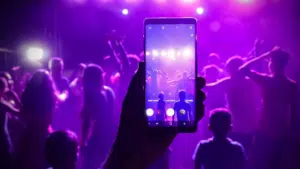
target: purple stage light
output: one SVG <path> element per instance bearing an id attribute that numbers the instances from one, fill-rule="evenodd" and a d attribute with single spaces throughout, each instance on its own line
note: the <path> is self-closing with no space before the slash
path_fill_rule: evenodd
<path id="1" fill-rule="evenodd" d="M 241 3 L 251 3 L 253 1 L 251 0 L 237 0 Z"/>
<path id="2" fill-rule="evenodd" d="M 167 52 L 163 50 L 162 52 L 161 50 L 161 56 L 167 56 Z"/>
<path id="3" fill-rule="evenodd" d="M 190 57 L 192 53 L 191 49 L 184 49 L 183 55 L 185 59 L 186 58 Z"/>
<path id="4" fill-rule="evenodd" d="M 82 4 L 86 3 L 86 0 L 73 0 L 73 2 L 78 4 Z"/>
<path id="5" fill-rule="evenodd" d="M 26 54 L 28 59 L 31 61 L 33 61 L 33 62 L 42 60 L 44 56 L 44 50 L 42 48 L 32 47 L 28 49 Z"/>
<path id="6" fill-rule="evenodd" d="M 113 1 L 111 0 L 98 0 L 98 2 L 103 3 L 108 3 Z"/>
<path id="7" fill-rule="evenodd" d="M 196 2 L 196 0 L 181 0 L 181 2 L 188 4 Z"/>
<path id="8" fill-rule="evenodd" d="M 159 52 L 157 50 L 153 50 L 152 53 L 152 55 L 156 57 L 157 56 L 159 56 Z"/>
<path id="9" fill-rule="evenodd" d="M 122 14 L 124 15 L 128 15 L 129 13 L 128 8 L 127 10 L 126 8 L 122 10 Z"/>
<path id="10" fill-rule="evenodd" d="M 165 0 L 156 0 L 156 3 L 165 3 L 167 1 Z"/>
<path id="11" fill-rule="evenodd" d="M 169 49 L 168 51 L 168 55 L 170 58 L 174 58 L 176 53 L 174 49 Z"/>
<path id="12" fill-rule="evenodd" d="M 204 8 L 203 7 L 199 7 L 196 9 L 196 13 L 199 15 L 202 15 L 204 12 Z"/>
<path id="13" fill-rule="evenodd" d="M 139 1 L 137 0 L 125 0 L 126 3 L 137 3 Z"/>

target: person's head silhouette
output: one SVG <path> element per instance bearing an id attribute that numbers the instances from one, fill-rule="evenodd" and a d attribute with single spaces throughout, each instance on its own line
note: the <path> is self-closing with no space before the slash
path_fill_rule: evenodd
<path id="1" fill-rule="evenodd" d="M 219 55 L 216 53 L 210 53 L 208 57 L 208 64 L 214 64 L 219 66 L 221 64 L 221 60 Z"/>
<path id="2" fill-rule="evenodd" d="M 203 68 L 204 76 L 207 82 L 211 83 L 217 81 L 219 79 L 221 71 L 222 71 L 218 66 L 214 65 L 208 65 Z"/>
<path id="3" fill-rule="evenodd" d="M 185 101 L 186 97 L 186 92 L 184 91 L 179 91 L 179 94 L 178 94 L 180 101 Z"/>
<path id="4" fill-rule="evenodd" d="M 184 71 L 183 73 L 183 77 L 184 79 L 188 78 L 188 72 Z"/>
<path id="5" fill-rule="evenodd" d="M 57 57 L 53 58 L 49 61 L 49 62 L 48 66 L 50 71 L 53 77 L 54 76 L 62 76 L 63 71 L 64 67 L 64 63 L 62 59 Z"/>
<path id="6" fill-rule="evenodd" d="M 46 141 L 45 154 L 46 152 L 46 158 L 49 163 L 53 169 L 75 169 L 78 155 L 79 146 L 78 142 L 77 137 L 74 132 L 66 131 L 57 131 L 51 134 L 50 134 Z"/>
<path id="7" fill-rule="evenodd" d="M 232 56 L 234 57 L 230 57 L 227 61 L 226 64 L 226 68 L 228 72 L 231 76 L 238 72 L 240 66 L 242 66 L 244 62 L 243 58 L 240 56 Z"/>
<path id="8" fill-rule="evenodd" d="M 29 79 L 24 89 L 23 93 L 21 97 L 21 101 L 22 105 L 21 109 L 24 114 L 26 121 L 31 123 L 32 122 L 45 125 L 44 127 L 47 128 L 51 122 L 51 115 L 54 111 L 56 106 L 57 99 L 56 90 L 52 79 L 48 71 L 42 69 L 33 73 L 32 77 Z"/>
<path id="9" fill-rule="evenodd" d="M 226 138 L 232 127 L 231 120 L 231 115 L 229 111 L 227 109 L 223 108 L 219 108 L 212 110 L 210 114 L 209 125 L 209 129 L 212 131 L 215 138 Z"/>
<path id="10" fill-rule="evenodd" d="M 84 71 L 86 67 L 87 66 L 83 63 L 80 63 L 77 67 L 77 69 L 75 71 L 75 77 L 79 77 L 82 78 Z"/>
<path id="11" fill-rule="evenodd" d="M 159 100 L 164 100 L 164 93 L 162 92 L 161 91 L 158 95 Z"/>
<path id="12" fill-rule="evenodd" d="M 104 84 L 104 73 L 103 69 L 99 65 L 93 64 L 89 64 L 85 69 L 83 75 L 83 86 L 85 90 L 93 91 L 98 90 L 102 88 Z"/>
<path id="13" fill-rule="evenodd" d="M 284 74 L 285 68 L 287 66 L 289 59 L 289 54 L 281 49 L 279 49 L 272 51 L 270 54 L 271 59 L 269 63 L 269 68 L 272 73 L 273 74 L 275 75 Z"/>

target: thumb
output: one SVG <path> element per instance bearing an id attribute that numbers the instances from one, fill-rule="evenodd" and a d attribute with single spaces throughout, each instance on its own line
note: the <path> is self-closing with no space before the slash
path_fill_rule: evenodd
<path id="1" fill-rule="evenodd" d="M 201 90 L 206 84 L 206 83 L 205 79 L 201 77 L 197 77 L 196 82 L 196 90 L 197 88 L 196 95 L 196 113 L 195 111 L 196 122 L 198 122 L 203 118 L 204 114 L 204 103 L 203 103 L 205 99 L 205 93 Z"/>

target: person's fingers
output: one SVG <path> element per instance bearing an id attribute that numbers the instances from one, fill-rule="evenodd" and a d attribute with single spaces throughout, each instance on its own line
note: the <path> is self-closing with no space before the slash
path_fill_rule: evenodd
<path id="1" fill-rule="evenodd" d="M 147 149 L 146 151 L 149 156 L 147 160 L 148 165 L 149 164 L 153 163 L 156 159 L 158 157 L 159 157 L 165 153 L 175 138 L 178 132 L 176 127 L 164 127 L 154 128 L 148 127 L 147 138 L 148 136 L 147 143 Z"/>
<path id="2" fill-rule="evenodd" d="M 146 84 L 145 75 L 145 63 L 140 61 L 137 73 L 137 83 L 136 90 L 137 94 L 135 100 L 136 98 L 136 101 L 133 106 L 137 106 L 136 117 L 140 124 L 140 127 L 144 128 L 145 126 L 145 130 L 147 128 L 148 124 L 147 116 L 145 114 L 146 101 L 145 98 L 145 82 Z"/>
<path id="3" fill-rule="evenodd" d="M 276 51 L 280 50 L 280 47 L 278 46 L 274 46 L 271 51 Z"/>
<path id="4" fill-rule="evenodd" d="M 121 125 L 130 124 L 132 124 L 135 120 L 135 115 L 134 115 L 136 110 L 135 109 L 132 102 L 134 102 L 137 95 L 136 91 L 138 83 L 138 77 L 137 72 L 133 77 L 131 81 L 130 82 L 127 93 L 123 101 L 122 107 L 121 118 Z"/>
<path id="5" fill-rule="evenodd" d="M 204 88 L 206 84 L 206 80 L 202 77 L 197 77 L 196 80 L 196 86 L 197 90 L 200 90 Z"/>
<path id="6" fill-rule="evenodd" d="M 204 103 L 203 103 L 206 97 L 205 93 L 201 90 L 206 84 L 206 83 L 205 79 L 201 77 L 197 77 L 196 82 L 197 87 L 195 88 L 197 89 L 196 92 L 196 104 L 195 119 L 197 123 L 203 118 L 204 114 Z"/>
<path id="7" fill-rule="evenodd" d="M 121 119 L 118 132 L 119 144 L 123 144 L 123 151 L 127 152 L 134 151 L 138 151 L 138 149 L 142 149 L 143 144 L 140 144 L 145 142 L 148 122 L 144 112 L 145 106 L 145 99 L 144 94 L 145 96 L 144 87 L 145 83 L 144 76 L 145 72 L 143 70 L 143 63 L 136 72 L 131 81 L 129 85 L 127 94 L 123 102 L 122 108 Z"/>
<path id="8" fill-rule="evenodd" d="M 204 109 L 205 107 L 203 101 L 204 103 L 205 97 L 205 93 L 201 90 L 197 92 L 196 99 L 197 100 L 196 105 L 195 120 L 197 124 L 204 116 Z"/>
<path id="9" fill-rule="evenodd" d="M 138 86 L 143 84 L 140 83 L 142 82 L 138 82 L 141 80 L 142 72 L 142 65 L 141 67 L 139 63 L 139 67 L 138 69 L 132 78 L 129 85 L 127 93 L 123 102 L 123 106 L 125 106 L 125 108 L 128 104 L 129 105 L 128 101 L 134 101 L 136 99 L 135 96 L 138 95 L 138 88 L 139 90 Z"/>

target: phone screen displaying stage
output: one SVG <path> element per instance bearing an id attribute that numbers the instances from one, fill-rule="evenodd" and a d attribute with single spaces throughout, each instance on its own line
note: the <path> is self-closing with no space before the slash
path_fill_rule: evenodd
<path id="1" fill-rule="evenodd" d="M 194 125 L 195 113 L 195 95 L 196 59 L 196 24 L 173 24 L 145 24 L 145 43 L 146 83 L 145 87 L 146 97 L 146 108 L 145 112 L 148 118 L 148 122 L 150 126 L 169 126 L 173 127 Z"/>

